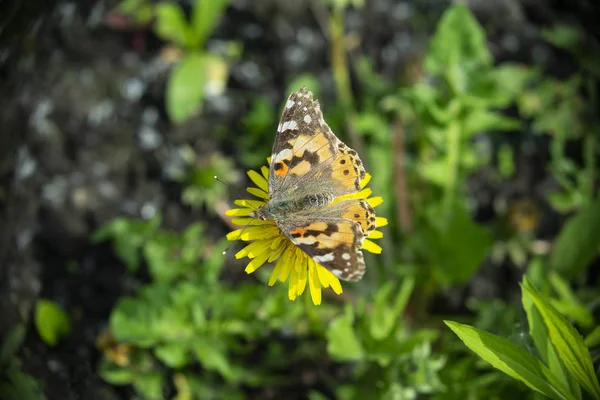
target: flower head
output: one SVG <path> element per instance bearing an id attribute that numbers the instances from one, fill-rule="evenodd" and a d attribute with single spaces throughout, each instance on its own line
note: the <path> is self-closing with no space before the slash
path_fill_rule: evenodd
<path id="1" fill-rule="evenodd" d="M 340 281 L 331 271 L 317 263 L 288 239 L 279 229 L 274 221 L 251 218 L 250 214 L 268 201 L 268 181 L 269 169 L 264 165 L 259 173 L 252 170 L 248 171 L 248 176 L 257 187 L 250 187 L 246 190 L 251 194 L 259 198 L 259 200 L 245 200 L 239 199 L 234 202 L 240 208 L 234 208 L 227 211 L 226 215 L 233 216 L 232 223 L 246 227 L 231 232 L 227 235 L 227 239 L 232 241 L 239 240 L 251 243 L 235 254 L 236 258 L 248 257 L 250 261 L 245 270 L 248 274 L 252 273 L 267 262 L 276 262 L 268 283 L 271 287 L 277 280 L 284 282 L 289 279 L 288 296 L 290 300 L 294 300 L 303 293 L 308 285 L 312 301 L 316 306 L 321 303 L 321 287 L 330 288 L 337 294 L 342 294 L 342 289 Z M 367 199 L 370 205 L 376 207 L 384 201 L 381 197 L 370 197 L 371 189 L 365 187 L 371 178 L 369 174 L 362 180 L 361 185 L 362 190 L 356 193 L 335 198 L 334 202 L 349 199 Z M 379 230 L 373 230 L 363 242 L 362 249 L 378 254 L 382 252 L 382 248 L 369 239 L 380 239 L 383 235 Z M 387 219 L 380 217 L 376 217 L 376 227 L 387 226 Z"/>

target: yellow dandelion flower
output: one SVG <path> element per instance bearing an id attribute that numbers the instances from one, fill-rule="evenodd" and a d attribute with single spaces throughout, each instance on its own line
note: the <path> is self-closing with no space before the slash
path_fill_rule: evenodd
<path id="1" fill-rule="evenodd" d="M 288 296 L 292 301 L 304 293 L 308 284 L 312 301 L 316 305 L 320 305 L 322 296 L 321 288 L 330 288 L 338 295 L 342 293 L 342 287 L 339 279 L 329 270 L 316 262 L 287 238 L 279 229 L 274 221 L 251 218 L 250 214 L 268 201 L 268 180 L 269 170 L 267 166 L 263 166 L 260 173 L 253 170 L 248 171 L 248 176 L 256 186 L 247 188 L 249 193 L 259 198 L 259 200 L 248 200 L 238 199 L 233 203 L 240 207 L 227 210 L 226 215 L 234 217 L 232 223 L 245 227 L 231 232 L 227 235 L 227 239 L 231 241 L 239 240 L 251 243 L 235 254 L 236 259 L 247 257 L 251 260 L 247 265 L 245 271 L 249 274 L 254 272 L 265 263 L 276 262 L 268 283 L 272 287 L 278 280 L 284 282 L 289 279 Z M 361 190 L 357 193 L 346 195 L 336 198 L 334 202 L 355 198 L 360 199 L 366 199 L 372 207 L 376 207 L 383 202 L 382 197 L 370 197 L 372 193 L 371 189 L 365 188 L 371 177 L 368 173 L 361 183 Z M 364 240 L 362 249 L 378 254 L 382 251 L 381 247 L 371 240 L 383 238 L 383 233 L 375 229 Z M 382 217 L 376 217 L 376 226 L 381 227 L 387 225 L 387 219 Z"/>

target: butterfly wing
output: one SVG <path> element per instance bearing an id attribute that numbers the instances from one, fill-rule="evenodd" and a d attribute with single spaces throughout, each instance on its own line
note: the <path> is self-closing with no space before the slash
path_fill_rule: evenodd
<path id="1" fill-rule="evenodd" d="M 375 221 L 375 212 L 366 200 L 353 199 L 340 202 L 326 208 L 316 219 L 308 215 L 294 219 L 282 221 L 278 221 L 278 227 L 294 244 L 302 250 L 316 262 L 333 272 L 338 278 L 349 281 L 359 281 L 365 273 L 365 263 L 361 248 L 365 237 L 376 228 Z"/>
<path id="2" fill-rule="evenodd" d="M 299 91 L 291 94 L 286 103 L 278 128 L 271 158 L 271 164 L 269 176 L 269 191 L 270 199 L 288 199 L 303 195 L 328 193 L 336 197 L 360 190 L 360 183 L 366 174 L 361 161 L 356 152 L 338 139 L 324 120 L 318 101 L 314 100 L 311 90 L 303 88 Z"/>

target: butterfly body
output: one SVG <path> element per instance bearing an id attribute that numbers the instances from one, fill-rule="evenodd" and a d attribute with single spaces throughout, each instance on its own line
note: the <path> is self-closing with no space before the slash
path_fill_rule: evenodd
<path id="1" fill-rule="evenodd" d="M 315 261 L 330 270 L 341 279 L 353 281 L 361 279 L 366 269 L 361 249 L 364 238 L 375 229 L 375 212 L 366 200 L 340 197 L 357 193 L 361 188 L 360 184 L 366 173 L 357 153 L 338 139 L 324 120 L 318 101 L 314 100 L 311 92 L 305 88 L 291 94 L 286 104 L 278 128 L 271 158 L 269 174 L 269 201 L 250 215 L 263 220 L 273 220 L 283 234 Z"/>

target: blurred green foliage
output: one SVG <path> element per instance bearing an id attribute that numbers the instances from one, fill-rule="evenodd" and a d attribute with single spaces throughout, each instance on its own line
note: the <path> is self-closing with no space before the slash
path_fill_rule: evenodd
<path id="1" fill-rule="evenodd" d="M 37 301 L 35 312 L 35 324 L 39 335 L 46 343 L 52 346 L 56 345 L 61 338 L 68 335 L 71 329 L 69 316 L 60 306 L 53 302 L 45 299 L 41 299 Z"/>
<path id="2" fill-rule="evenodd" d="M 520 122 L 503 114 L 501 110 L 515 102 L 531 74 L 527 69 L 514 65 L 493 65 L 483 30 L 466 7 L 457 5 L 448 10 L 442 17 L 424 60 L 424 76 L 409 87 L 400 89 L 397 94 L 385 97 L 383 106 L 396 114 L 411 133 L 404 146 L 416 148 L 416 155 L 407 166 L 406 178 L 414 192 L 411 207 L 417 227 L 406 232 L 406 239 L 411 259 L 418 261 L 422 275 L 436 284 L 448 285 L 468 281 L 482 263 L 492 245 L 491 232 L 471 219 L 466 197 L 462 195 L 468 178 L 474 171 L 490 164 L 492 156 L 489 147 L 481 147 L 473 140 L 476 135 L 488 132 L 519 130 Z M 387 186 L 393 187 L 394 181 Z"/>
<path id="3" fill-rule="evenodd" d="M 155 34 L 161 39 L 178 49 L 167 54 L 175 55 L 175 60 L 166 59 L 165 61 L 174 63 L 167 82 L 166 93 L 166 109 L 172 121 L 176 123 L 182 122 L 199 112 L 207 95 L 217 95 L 223 93 L 229 74 L 229 62 L 239 56 L 241 49 L 237 43 L 230 42 L 219 51 L 212 51 L 206 48 L 206 42 L 216 28 L 229 3 L 229 0 L 196 0 L 192 2 L 191 15 L 188 22 L 181 6 L 173 2 L 163 1 L 155 3 L 147 0 L 123 0 L 117 10 L 132 19 L 135 23 L 142 24 L 152 23 Z"/>
<path id="4" fill-rule="evenodd" d="M 25 327 L 22 325 L 15 325 L 4 337 L 0 338 L 0 393 L 5 400 L 43 400 L 45 398 L 39 384 L 35 379 L 21 371 L 21 363 L 17 355 L 25 336 Z"/>
<path id="5" fill-rule="evenodd" d="M 114 306 L 106 339 L 98 344 L 104 355 L 99 368 L 102 377 L 114 385 L 131 385 L 139 399 L 175 399 L 247 398 L 249 394 L 273 389 L 278 394 L 310 392 L 309 399 L 420 399 L 466 399 L 540 398 L 537 393 L 559 399 L 597 398 L 598 384 L 594 372 L 600 357 L 597 315 L 599 290 L 582 285 L 600 245 L 596 158 L 598 154 L 596 100 L 592 82 L 599 74 L 577 31 L 561 26 L 544 34 L 552 43 L 570 48 L 582 64 L 582 72 L 561 82 L 533 68 L 507 63 L 495 65 L 484 31 L 467 7 L 456 3 L 443 14 L 425 55 L 414 60 L 396 81 L 378 74 L 373 61 L 363 55 L 346 59 L 345 8 L 362 2 L 332 1 L 326 11 L 331 70 L 338 102 L 320 101 L 331 129 L 359 152 L 372 175 L 372 190 L 386 200 L 377 213 L 391 220 L 383 240 L 384 254 L 366 259 L 370 270 L 361 286 L 344 285 L 344 297 L 327 299 L 322 306 L 313 307 L 309 300 L 289 302 L 284 288 L 267 288 L 268 272 L 264 266 L 252 279 L 242 279 L 241 268 L 221 253 L 225 243 L 215 243 L 210 226 L 203 222 L 190 224 L 182 233 L 164 229 L 159 215 L 145 222 L 120 217 L 96 231 L 95 242 L 110 241 L 116 254 L 139 283 Z M 561 213 L 572 212 L 550 251 L 533 251 L 539 210 L 533 199 L 512 202 L 493 222 L 484 224 L 473 219 L 474 197 L 468 193 L 470 177 L 482 171 L 488 172 L 493 186 L 517 176 L 514 147 L 506 143 L 494 147 L 490 138 L 529 132 L 549 138 L 549 169 L 559 188 L 544 199 Z M 163 2 L 156 5 L 156 34 L 182 49 L 184 56 L 173 69 L 167 90 L 167 109 L 175 122 L 194 114 L 203 101 L 207 74 L 199 74 L 206 66 L 205 44 L 227 3 L 196 1 L 189 23 L 178 6 Z M 495 266 L 508 261 L 527 272 L 520 306 L 503 298 L 466 300 L 466 315 L 438 315 L 432 311 L 435 298 L 444 299 L 450 289 L 470 282 L 487 259 Z M 235 183 L 233 160 L 219 154 L 198 159 L 191 149 L 178 176 L 183 188 L 183 201 L 217 215 L 227 190 L 212 178 L 214 174 Z M 242 122 L 244 133 L 231 132 L 240 151 L 236 156 L 247 167 L 259 167 L 269 155 L 280 107 L 265 96 L 255 96 Z M 319 80 L 306 73 L 288 83 L 286 93 L 307 85 L 319 97 Z M 566 151 L 568 142 L 582 141 L 581 166 Z M 461 322 L 446 322 L 476 357 L 442 323 L 443 318 Z M 356 77 L 357 91 L 350 87 L 350 76 Z M 508 107 L 519 113 L 508 117 Z"/>

